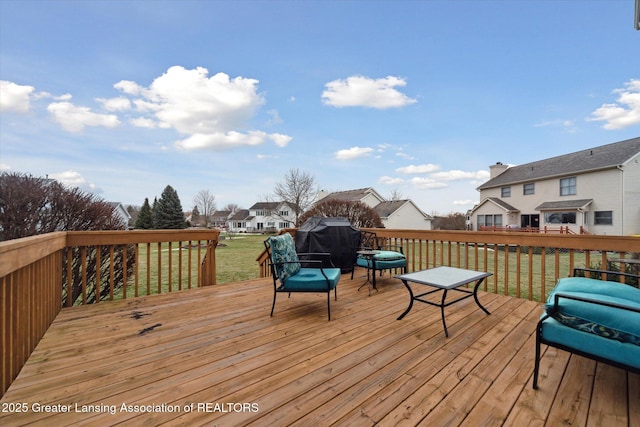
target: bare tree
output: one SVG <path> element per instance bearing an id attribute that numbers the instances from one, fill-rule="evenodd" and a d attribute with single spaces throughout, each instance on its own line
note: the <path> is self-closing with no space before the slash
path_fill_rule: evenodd
<path id="1" fill-rule="evenodd" d="M 403 200 L 403 195 L 399 189 L 393 189 L 390 194 L 390 200 L 393 201 Z"/>
<path id="2" fill-rule="evenodd" d="M 208 190 L 200 190 L 194 198 L 194 204 L 198 209 L 198 215 L 203 221 L 205 227 L 209 225 L 211 218 L 216 210 L 215 196 Z"/>
<path id="3" fill-rule="evenodd" d="M 369 228 L 384 228 L 378 213 L 373 209 L 364 203 L 359 201 L 349 201 L 333 199 L 323 200 L 316 204 L 314 208 L 303 214 L 300 218 L 301 223 L 314 216 L 329 217 L 346 217 L 352 225 L 356 227 Z"/>
<path id="4" fill-rule="evenodd" d="M 58 231 L 115 230 L 127 230 L 127 224 L 120 218 L 113 214 L 113 208 L 109 203 L 94 195 L 83 191 L 78 188 L 69 188 L 56 181 L 19 173 L 1 173 L 0 178 L 0 241 L 15 239 Z M 90 303 L 111 298 L 111 283 L 116 291 L 122 287 L 125 277 L 133 277 L 135 262 L 135 250 L 129 246 L 126 253 L 121 246 L 115 253 L 110 253 L 108 246 L 86 246 L 82 250 L 78 247 L 64 249 L 71 252 L 71 263 L 64 262 L 60 273 L 62 277 L 62 302 L 66 301 L 68 288 L 66 285 L 67 269 L 72 269 L 71 299 L 74 303 L 86 294 L 86 300 Z M 100 286 L 96 287 L 99 276 Z M 67 260 L 67 255 L 63 254 L 63 259 Z M 113 256 L 113 266 L 109 261 Z"/>
<path id="5" fill-rule="evenodd" d="M 222 209 L 224 211 L 228 211 L 234 213 L 240 209 L 239 205 L 234 203 L 229 203 Z"/>
<path id="6" fill-rule="evenodd" d="M 277 183 L 274 192 L 280 201 L 287 202 L 294 210 L 296 226 L 299 226 L 299 219 L 302 213 L 306 211 L 312 204 L 316 194 L 315 183 L 314 177 L 308 173 L 295 168 L 291 168 L 286 174 L 283 181 Z"/>

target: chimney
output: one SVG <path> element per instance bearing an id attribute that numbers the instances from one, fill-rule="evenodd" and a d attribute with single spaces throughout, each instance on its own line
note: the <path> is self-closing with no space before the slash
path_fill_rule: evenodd
<path id="1" fill-rule="evenodd" d="M 508 166 L 503 164 L 502 162 L 497 162 L 496 164 L 489 167 L 490 171 L 490 179 L 492 179 L 503 173 L 507 168 L 508 170 Z"/>

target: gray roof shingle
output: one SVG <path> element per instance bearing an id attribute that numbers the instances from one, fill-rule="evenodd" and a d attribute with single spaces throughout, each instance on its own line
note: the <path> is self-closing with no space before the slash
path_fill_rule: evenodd
<path id="1" fill-rule="evenodd" d="M 576 152 L 508 168 L 502 173 L 479 186 L 478 190 L 518 183 L 531 182 L 545 178 L 563 176 L 616 167 L 627 161 L 640 152 L 640 137 L 626 140 Z"/>

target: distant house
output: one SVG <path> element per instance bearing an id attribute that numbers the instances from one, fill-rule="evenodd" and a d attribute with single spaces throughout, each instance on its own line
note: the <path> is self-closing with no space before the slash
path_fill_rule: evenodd
<path id="1" fill-rule="evenodd" d="M 385 228 L 394 229 L 410 229 L 427 230 L 431 229 L 431 223 L 432 217 L 426 214 L 410 200 L 401 200 L 387 201 L 377 192 L 372 188 L 357 189 L 330 193 L 324 192 L 320 192 L 317 197 L 316 202 L 323 200 L 330 199 L 362 202 L 372 208 L 378 213 Z"/>
<path id="2" fill-rule="evenodd" d="M 233 232 L 247 232 L 251 233 L 270 232 L 276 232 L 286 228 L 294 227 L 295 223 L 295 213 L 292 207 L 286 202 L 257 202 L 247 210 L 240 210 L 231 216 L 227 222 L 229 230 Z"/>
<path id="3" fill-rule="evenodd" d="M 227 210 L 221 211 L 216 211 L 211 215 L 210 225 L 216 228 L 226 228 L 228 225 L 228 220 L 232 217 L 232 212 Z"/>
<path id="4" fill-rule="evenodd" d="M 471 228 L 477 230 L 483 227 L 507 227 L 515 229 L 528 227 L 541 230 L 564 227 L 575 233 L 588 232 L 593 234 L 620 235 L 640 234 L 640 137 L 512 167 L 499 163 L 490 167 L 490 179 L 479 187 L 481 202 L 470 211 Z"/>
<path id="5" fill-rule="evenodd" d="M 253 218 L 250 214 L 249 209 L 239 209 L 228 219 L 227 224 L 228 230 L 231 232 L 240 233 L 247 232 Z"/>
<path id="6" fill-rule="evenodd" d="M 118 202 L 107 202 L 112 208 L 113 209 L 113 213 L 115 217 L 121 219 L 122 222 L 126 225 L 128 225 L 130 220 L 131 220 L 131 216 L 127 210 L 122 203 Z"/>

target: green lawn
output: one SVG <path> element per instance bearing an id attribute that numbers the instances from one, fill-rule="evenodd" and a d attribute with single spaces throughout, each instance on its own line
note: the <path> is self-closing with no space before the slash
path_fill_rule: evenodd
<path id="1" fill-rule="evenodd" d="M 268 237 L 266 235 L 239 234 L 230 239 L 220 240 L 219 244 L 216 250 L 217 283 L 220 284 L 234 282 L 251 279 L 259 278 L 259 267 L 256 260 L 265 248 L 263 242 Z"/>

